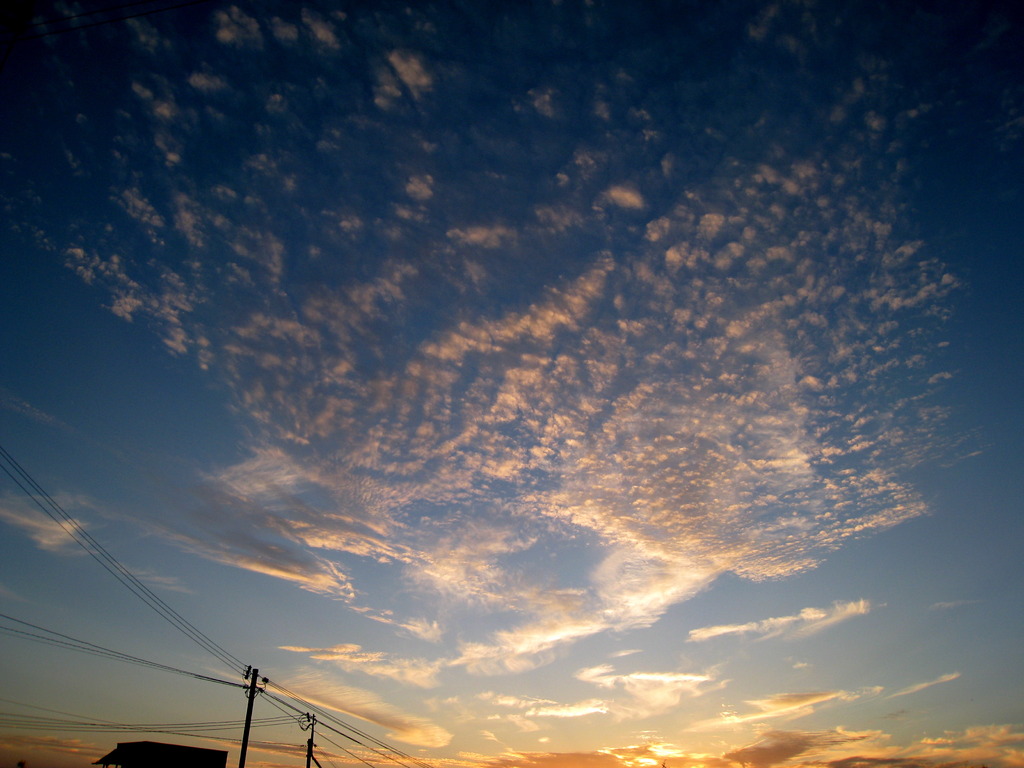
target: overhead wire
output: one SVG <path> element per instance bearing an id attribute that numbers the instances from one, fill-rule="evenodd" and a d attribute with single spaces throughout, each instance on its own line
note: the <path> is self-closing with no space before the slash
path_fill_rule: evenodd
<path id="1" fill-rule="evenodd" d="M 328 737 L 322 734 L 317 738 L 319 738 L 335 747 L 356 760 L 371 768 L 375 768 L 377 767 L 357 754 Z"/>
<path id="2" fill-rule="evenodd" d="M 243 723 L 239 720 L 213 720 L 176 723 L 125 723 L 99 718 L 88 719 L 81 715 L 0 697 L 0 702 L 20 707 L 63 716 L 62 718 L 6 712 L 0 712 L 0 725 L 11 726 L 36 730 L 83 731 L 134 731 L 160 733 L 182 733 L 184 729 L 210 731 L 236 729 Z M 276 716 L 269 718 L 255 718 L 252 722 L 252 726 L 267 727 L 286 724 L 293 721 L 291 717 Z"/>
<path id="3" fill-rule="evenodd" d="M 364 744 L 354 737 L 339 730 L 323 721 L 333 717 L 329 714 L 300 699 L 294 699 L 308 705 L 309 709 L 316 712 L 321 716 L 316 720 L 320 726 L 334 732 L 366 749 L 373 751 L 387 759 L 392 759 Z M 281 712 L 286 708 L 301 714 L 307 718 L 311 714 L 283 700 L 278 696 L 264 692 L 267 701 L 276 705 Z M 321 732 L 318 737 L 330 743 L 371 768 L 375 768 L 372 763 L 327 737 Z"/>
<path id="4" fill-rule="evenodd" d="M 124 15 L 61 28 L 34 34 L 21 34 L 16 37 L 18 42 L 29 40 L 39 39 L 56 35 L 152 15 L 181 8 L 210 2 L 212 0 L 184 0 L 173 4 L 137 13 Z M 32 23 L 28 28 L 38 27 L 65 22 L 93 15 L 97 15 L 105 11 L 98 10 L 96 11 L 73 15 L 51 20 L 44 20 Z M 119 7 L 125 8 L 147 3 L 129 3 Z"/>
<path id="5" fill-rule="evenodd" d="M 0 625 L 0 633 L 44 644 L 76 651 L 100 657 L 113 659 L 186 676 L 205 681 L 241 688 L 245 688 L 246 684 L 221 679 L 175 667 L 111 649 L 61 633 L 40 626 L 5 614 L 0 613 L 0 620 L 7 620 L 46 634 L 39 634 L 22 629 Z"/>
<path id="6" fill-rule="evenodd" d="M 240 739 L 219 735 L 213 735 L 216 731 L 236 729 L 241 725 L 241 721 L 201 721 L 189 723 L 164 723 L 130 724 L 95 718 L 90 721 L 78 714 L 38 706 L 0 697 L 0 702 L 76 719 L 62 722 L 56 718 L 32 717 L 6 712 L 0 712 L 0 725 L 18 727 L 26 730 L 72 732 L 132 732 L 187 736 L 203 739 L 210 739 L 223 743 L 240 743 Z M 292 723 L 294 718 L 277 716 L 272 718 L 257 718 L 252 721 L 253 727 L 274 727 Z M 250 740 L 250 746 L 257 746 L 297 749 L 294 744 L 285 742 Z"/>
<path id="7" fill-rule="evenodd" d="M 298 694 L 288 689 L 272 680 L 268 680 L 267 685 L 276 689 L 294 701 L 301 703 L 309 711 L 316 711 L 319 715 L 319 721 L 321 726 L 336 733 L 387 760 L 408 768 L 410 763 L 423 768 L 434 768 L 429 763 L 413 756 L 361 730 L 328 711 L 305 700 Z M 355 733 L 369 744 L 350 734 Z M 285 703 L 286 705 L 298 711 L 299 709 Z"/>
<path id="8" fill-rule="evenodd" d="M 264 697 L 269 704 L 284 713 L 302 727 L 302 722 L 310 713 L 303 712 L 297 708 L 279 700 L 278 697 L 268 694 L 264 691 Z M 290 709 L 297 714 L 288 714 L 286 710 Z"/>
<path id="9" fill-rule="evenodd" d="M 56 501 L 45 490 L 17 461 L 4 447 L 0 444 L 0 466 L 18 487 L 49 517 L 74 539 L 87 553 L 124 586 L 179 631 L 234 671 L 244 673 L 247 666 L 210 638 L 165 602 L 123 565 Z"/>
<path id="10" fill-rule="evenodd" d="M 176 629 L 234 671 L 245 673 L 247 666 L 202 632 L 159 597 L 124 566 L 49 495 L 4 447 L 0 444 L 0 467 L 23 492 L 108 572 Z M 137 13 L 118 16 L 28 35 L 25 30 L 74 21 L 143 5 L 149 5 L 154 0 L 139 0 L 57 18 L 23 24 L 11 40 L 3 41 L 8 46 L 3 58 L 4 63 L 15 41 L 31 40 L 151 15 L 176 9 L 205 3 L 211 0 L 187 0 Z M 115 651 L 0 614 L 4 618 L 52 635 L 48 637 L 9 627 L 0 627 L 1 632 L 52 645 L 186 675 L 203 680 L 240 687 L 246 686 L 190 672 Z M 403 758 L 422 768 L 433 768 L 429 764 L 398 749 L 307 702 L 296 694 L 275 683 L 274 687 L 292 699 L 319 713 L 323 727 L 397 764 L 408 767 Z M 326 741 L 368 766 L 372 764 L 324 735 Z M 302 712 L 274 695 L 267 698 L 280 711 L 284 705 L 297 712 Z M 349 730 L 378 747 L 366 744 L 339 728 Z M 281 721 L 296 721 L 296 716 L 286 715 Z M 281 746 L 292 746 L 270 742 L 252 742 Z M 108 724 L 108 727 L 129 727 L 124 724 Z M 170 731 L 148 731 L 166 733 L 177 733 Z"/>
<path id="11" fill-rule="evenodd" d="M 43 19 L 26 25 L 26 28 L 38 27 L 90 17 L 144 5 L 152 5 L 159 0 L 133 0 L 133 2 L 120 3 L 115 5 L 111 5 L 101 8 L 97 8 L 82 12 L 59 17 Z"/>
<path id="12" fill-rule="evenodd" d="M 243 720 L 186 722 L 182 723 L 122 723 L 103 721 L 75 720 L 24 715 L 7 712 L 0 712 L 0 726 L 13 727 L 32 730 L 52 730 L 66 732 L 115 732 L 180 733 L 186 730 L 197 732 L 236 730 L 243 725 Z M 251 722 L 251 727 L 269 727 L 289 724 L 293 722 L 292 718 L 279 716 L 271 718 L 254 718 Z"/>
<path id="13" fill-rule="evenodd" d="M 227 666 L 244 674 L 249 668 L 178 613 L 143 583 L 122 564 L 55 500 L 41 486 L 4 447 L 0 444 L 0 466 L 11 479 L 34 503 L 107 571 L 176 629 Z M 430 764 L 412 756 L 312 704 L 280 684 L 268 680 L 267 683 L 289 698 L 306 706 L 306 713 L 274 696 L 277 702 L 302 715 L 315 710 L 319 715 L 322 727 L 334 732 L 382 758 L 407 768 L 412 764 L 424 768 L 433 768 Z M 190 672 L 126 654 L 40 627 L 0 613 L 4 618 L 47 634 L 42 635 L 11 627 L 0 627 L 1 632 L 56 646 L 191 676 L 196 678 L 239 687 L 246 686 Z"/>
<path id="14" fill-rule="evenodd" d="M 0 42 L 5 47 L 0 59 L 0 73 L 2 73 L 16 43 L 28 40 L 33 40 L 156 14 L 189 6 L 210 2 L 210 0 L 186 0 L 137 13 L 123 15 L 85 23 L 76 24 L 33 34 L 26 34 L 29 29 L 62 24 L 89 17 L 142 5 L 152 4 L 156 0 L 141 0 L 51 19 L 32 21 L 31 12 L 31 1 L 23 2 L 22 11 L 9 14 L 10 20 L 3 25 L 7 27 L 7 33 Z"/>

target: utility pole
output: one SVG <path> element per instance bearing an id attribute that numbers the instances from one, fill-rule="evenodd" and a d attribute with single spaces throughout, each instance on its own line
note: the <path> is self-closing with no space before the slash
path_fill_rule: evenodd
<path id="1" fill-rule="evenodd" d="M 315 764 L 318 768 L 323 768 L 313 754 L 314 742 L 314 730 L 316 722 L 315 716 L 308 713 L 305 714 L 309 724 L 309 737 L 307 741 L 306 764 L 306 768 L 311 768 L 311 762 Z"/>
<path id="2" fill-rule="evenodd" d="M 249 685 L 246 694 L 248 700 L 242 740 L 240 751 L 239 768 L 244 768 L 249 738 L 254 700 L 258 690 L 257 686 L 259 670 L 251 667 L 251 664 L 246 671 L 245 679 L 249 680 Z"/>
<path id="3" fill-rule="evenodd" d="M 306 768 L 311 768 L 311 761 L 313 760 L 314 732 L 316 721 L 315 716 L 305 713 L 309 723 L 309 737 L 307 741 L 306 764 Z"/>

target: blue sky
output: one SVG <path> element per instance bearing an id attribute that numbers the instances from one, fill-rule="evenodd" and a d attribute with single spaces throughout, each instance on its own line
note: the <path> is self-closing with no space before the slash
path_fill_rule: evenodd
<path id="1" fill-rule="evenodd" d="M 167 603 L 246 664 L 434 766 L 857 766 L 1024 765 L 1020 570 L 1021 160 L 1020 21 L 1010 5 L 795 3 L 207 4 L 18 43 L 0 76 L 3 226 L 0 442 L 70 515 Z M 203 675 L 234 676 L 125 591 L 8 480 L 0 490 L 0 613 L 75 637 Z M 204 684 L 41 645 L 6 632 L 3 640 L 4 712 L 59 710 L 124 724 L 237 719 L 245 700 Z M 3 759 L 83 767 L 125 735 L 0 728 Z M 291 723 L 268 728 L 250 763 L 298 766 L 306 735 Z M 219 741 L 178 738 L 237 751 L 234 731 Z M 45 19 L 90 9 L 60 4 Z"/>

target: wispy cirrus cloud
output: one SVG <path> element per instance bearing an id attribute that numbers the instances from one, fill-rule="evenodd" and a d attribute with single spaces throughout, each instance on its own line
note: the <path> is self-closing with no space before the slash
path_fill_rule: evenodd
<path id="1" fill-rule="evenodd" d="M 606 706 L 619 719 L 642 718 L 674 708 L 684 696 L 694 697 L 700 695 L 710 688 L 715 679 L 713 675 L 705 673 L 649 672 L 616 673 L 609 664 L 581 670 L 576 673 L 577 679 L 611 691 L 621 691 L 627 694 L 627 699 L 617 701 Z"/>
<path id="2" fill-rule="evenodd" d="M 0 408 L 7 410 L 43 424 L 67 431 L 71 428 L 55 416 L 40 409 L 28 401 L 14 393 L 4 387 L 0 387 Z"/>
<path id="3" fill-rule="evenodd" d="M 819 706 L 838 701 L 850 701 L 867 696 L 877 696 L 881 691 L 880 686 L 854 691 L 820 691 L 785 693 L 776 694 L 765 698 L 746 701 L 755 710 L 744 714 L 733 711 L 723 713 L 719 718 L 701 721 L 691 726 L 695 730 L 708 730 L 778 718 L 790 720 L 806 716 L 814 712 Z"/>
<path id="4" fill-rule="evenodd" d="M 41 511 L 26 504 L 22 499 L 8 495 L 0 501 L 0 520 L 19 529 L 33 540 L 36 546 L 45 551 L 57 553 L 78 555 L 87 553 L 77 542 L 71 532 L 80 528 L 85 531 L 88 526 L 81 520 L 71 516 L 69 522 L 63 524 L 45 514 Z M 76 500 L 68 498 L 58 498 L 58 503 L 73 508 Z"/>
<path id="5" fill-rule="evenodd" d="M 600 699 L 589 699 L 583 701 L 567 704 L 550 704 L 535 706 L 528 709 L 524 713 L 527 717 L 550 718 L 561 719 L 583 717 L 596 714 L 606 714 L 610 711 L 608 703 Z"/>
<path id="6" fill-rule="evenodd" d="M 930 606 L 930 610 L 949 610 L 981 602 L 978 600 L 957 600 L 953 601 L 949 601 L 937 602 Z"/>
<path id="7" fill-rule="evenodd" d="M 365 651 L 361 646 L 354 644 L 343 644 L 327 648 L 312 648 L 296 646 L 281 646 L 282 650 L 306 654 L 312 659 L 335 662 L 348 671 L 359 671 L 369 675 L 388 678 L 425 688 L 437 685 L 437 676 L 444 662 L 419 659 L 400 659 L 391 654 L 378 651 Z"/>
<path id="8" fill-rule="evenodd" d="M 957 679 L 961 676 L 959 672 L 954 672 L 942 675 L 935 679 L 930 681 L 915 684 L 902 689 L 888 696 L 888 698 L 894 698 L 913 694 L 931 687 L 937 685 L 953 681 Z"/>
<path id="9" fill-rule="evenodd" d="M 867 614 L 871 609 L 870 601 L 862 599 L 856 601 L 834 603 L 831 609 L 805 608 L 795 615 L 770 618 L 741 624 L 709 626 L 695 629 L 689 632 L 688 640 L 692 642 L 708 640 L 717 637 L 736 634 L 743 635 L 751 634 L 763 637 L 773 637 L 783 635 L 798 637 L 813 634 L 848 619 Z"/>

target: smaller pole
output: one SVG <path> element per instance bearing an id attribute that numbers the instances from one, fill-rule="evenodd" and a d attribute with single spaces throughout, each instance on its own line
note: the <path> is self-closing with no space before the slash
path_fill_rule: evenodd
<path id="1" fill-rule="evenodd" d="M 309 720 L 310 726 L 309 733 L 309 737 L 307 741 L 306 768 L 311 768 L 311 761 L 313 761 L 314 731 L 316 720 L 315 716 L 311 715 L 308 712 L 306 715 Z"/>
<path id="2" fill-rule="evenodd" d="M 254 669 L 250 666 L 247 671 L 247 677 L 249 680 L 249 686 L 247 690 L 247 707 L 242 740 L 240 751 L 239 768 L 245 768 L 245 763 L 252 717 L 253 705 L 257 690 L 258 673 L 258 669 Z"/>

